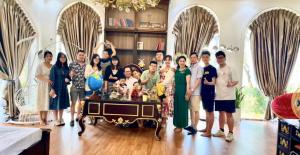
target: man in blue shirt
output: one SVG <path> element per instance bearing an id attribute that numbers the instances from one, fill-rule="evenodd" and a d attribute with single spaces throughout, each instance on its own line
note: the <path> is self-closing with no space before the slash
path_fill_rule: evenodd
<path id="1" fill-rule="evenodd" d="M 217 73 L 216 68 L 209 64 L 210 60 L 210 52 L 208 51 L 203 51 L 201 54 L 201 58 L 205 65 L 203 75 L 201 82 L 201 94 L 203 106 L 206 112 L 206 128 L 200 131 L 200 132 L 204 132 L 201 136 L 207 137 L 211 137 L 211 132 L 214 121 L 214 106 L 215 90 L 215 86 L 217 75 Z"/>

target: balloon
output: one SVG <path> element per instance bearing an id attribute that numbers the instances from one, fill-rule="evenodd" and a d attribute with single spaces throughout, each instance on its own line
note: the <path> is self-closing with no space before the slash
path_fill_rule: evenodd
<path id="1" fill-rule="evenodd" d="M 87 78 L 87 82 L 89 87 L 92 91 L 96 91 L 101 89 L 103 85 L 103 80 L 102 76 L 94 74 L 93 74 Z"/>
<path id="2" fill-rule="evenodd" d="M 279 118 L 290 119 L 299 119 L 300 117 L 300 87 L 296 92 L 292 93 L 285 94 L 277 97 L 272 101 L 272 105 L 271 106 L 273 111 Z"/>
<path id="3" fill-rule="evenodd" d="M 292 109 L 295 115 L 299 118 L 300 118 L 300 88 L 297 88 L 299 89 L 295 92 L 293 94 L 291 102 Z"/>
<path id="4" fill-rule="evenodd" d="M 272 109 L 275 114 L 280 118 L 285 119 L 296 119 L 298 118 L 293 111 L 291 101 L 293 94 L 294 93 L 289 93 L 276 97 L 272 102 Z"/>

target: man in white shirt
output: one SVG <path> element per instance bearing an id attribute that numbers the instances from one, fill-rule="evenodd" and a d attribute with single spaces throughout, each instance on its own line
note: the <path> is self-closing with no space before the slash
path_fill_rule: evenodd
<path id="1" fill-rule="evenodd" d="M 233 135 L 234 121 L 233 114 L 235 111 L 235 102 L 236 98 L 235 93 L 235 87 L 238 83 L 238 81 L 235 81 L 233 77 L 233 73 L 231 69 L 226 63 L 226 56 L 224 52 L 223 51 L 219 51 L 215 54 L 216 56 L 217 62 L 219 65 L 219 69 L 218 67 L 217 74 L 218 76 L 216 82 L 216 88 L 215 107 L 215 111 L 219 111 L 219 124 L 220 130 L 213 136 L 218 137 L 223 137 L 225 136 L 224 131 L 225 118 L 227 118 L 227 122 L 229 130 L 229 132 L 226 137 L 225 140 L 229 142 L 230 142 L 234 139 Z"/>
<path id="2" fill-rule="evenodd" d="M 190 131 L 189 135 L 193 135 L 197 133 L 197 127 L 200 117 L 199 119 L 200 103 L 201 99 L 200 94 L 200 89 L 201 79 L 203 75 L 203 69 L 198 62 L 198 54 L 195 52 L 194 52 L 190 54 L 191 66 L 190 65 L 191 74 L 190 87 L 191 85 L 190 91 L 192 92 L 192 96 L 190 98 L 189 105 L 191 120 L 191 125 L 183 129 Z"/>
<path id="3" fill-rule="evenodd" d="M 125 67 L 124 70 L 124 75 L 126 80 L 126 84 L 129 91 L 132 89 L 134 83 L 137 82 L 138 82 L 138 80 L 132 76 L 132 71 L 130 67 Z"/>

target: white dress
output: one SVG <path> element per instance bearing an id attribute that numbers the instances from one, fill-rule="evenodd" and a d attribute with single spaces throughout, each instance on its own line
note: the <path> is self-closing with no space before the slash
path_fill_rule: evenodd
<path id="1" fill-rule="evenodd" d="M 37 79 L 38 83 L 37 96 L 37 110 L 40 111 L 48 111 L 49 109 L 49 92 L 50 90 L 48 82 L 47 82 Z M 42 63 L 38 65 L 35 76 L 37 76 L 36 77 L 40 75 L 43 76 L 43 79 L 49 79 L 50 71 L 51 68 L 49 68 L 43 63 Z"/>

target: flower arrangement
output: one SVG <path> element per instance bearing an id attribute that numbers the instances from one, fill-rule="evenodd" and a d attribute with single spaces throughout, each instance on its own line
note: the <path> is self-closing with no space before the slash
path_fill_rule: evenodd
<path id="1" fill-rule="evenodd" d="M 146 10 L 146 8 L 150 7 L 154 7 L 158 5 L 160 1 L 161 0 L 93 0 L 96 2 L 94 3 L 99 3 L 104 5 L 105 7 L 109 7 L 116 8 L 121 11 L 130 12 L 131 8 L 132 9 L 136 11 Z"/>

